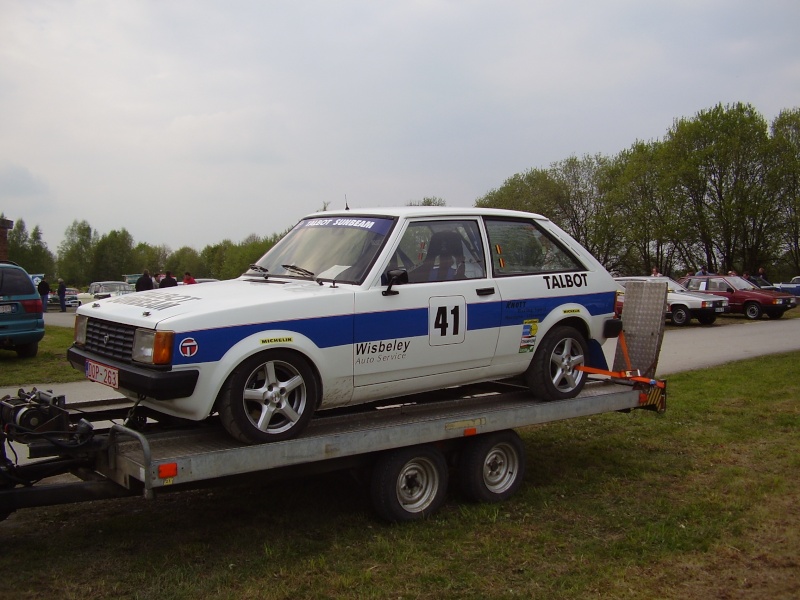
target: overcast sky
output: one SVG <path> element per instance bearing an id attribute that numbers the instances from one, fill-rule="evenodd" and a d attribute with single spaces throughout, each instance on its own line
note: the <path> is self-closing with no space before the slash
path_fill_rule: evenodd
<path id="1" fill-rule="evenodd" d="M 0 209 L 10 220 L 23 219 L 29 232 L 38 224 L 53 253 L 73 220 L 86 220 L 100 235 L 125 227 L 137 242 L 200 249 L 210 244 L 278 233 L 327 203 L 333 208 L 390 206 L 437 196 L 452 206 L 467 206 L 517 173 L 583 154 L 615 155 L 638 140 L 662 139 L 674 121 L 721 103 L 748 102 L 770 122 L 782 109 L 800 107 L 800 4 L 799 0 L 540 1 L 536 0 L 254 1 L 168 0 L 136 1 L 0 0 Z"/>

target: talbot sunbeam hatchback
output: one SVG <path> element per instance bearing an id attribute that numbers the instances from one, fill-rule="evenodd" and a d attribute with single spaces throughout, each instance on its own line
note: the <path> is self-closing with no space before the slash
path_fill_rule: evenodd
<path id="1" fill-rule="evenodd" d="M 109 386 L 159 413 L 199 421 L 216 413 L 227 432 L 244 443 L 260 443 L 294 438 L 306 427 L 314 412 L 483 381 L 522 376 L 535 397 L 549 401 L 570 398 L 579 394 L 588 376 L 578 366 L 608 367 L 602 346 L 622 329 L 614 314 L 616 283 L 596 259 L 546 217 L 523 212 L 472 208 L 407 207 L 391 209 L 315 213 L 305 218 L 237 279 L 129 294 L 84 304 L 77 310 L 75 342 L 68 352 L 70 363 L 92 380 Z"/>

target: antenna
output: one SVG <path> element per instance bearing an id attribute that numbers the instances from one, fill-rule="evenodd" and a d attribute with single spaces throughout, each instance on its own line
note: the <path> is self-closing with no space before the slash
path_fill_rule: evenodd
<path id="1" fill-rule="evenodd" d="M 349 211 L 349 206 L 347 200 L 346 193 L 345 196 L 345 210 L 348 211 Z"/>

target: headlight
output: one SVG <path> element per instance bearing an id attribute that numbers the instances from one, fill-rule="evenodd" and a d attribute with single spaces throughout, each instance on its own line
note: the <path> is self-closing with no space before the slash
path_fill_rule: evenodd
<path id="1" fill-rule="evenodd" d="M 132 359 L 137 362 L 156 365 L 163 365 L 170 364 L 171 360 L 172 345 L 174 333 L 170 331 L 157 331 L 146 329 L 137 329 L 134 338 L 132 353 Z"/>
<path id="2" fill-rule="evenodd" d="M 84 315 L 76 315 L 74 323 L 74 340 L 77 346 L 84 346 L 86 342 L 86 333 L 87 329 L 88 317 Z"/>

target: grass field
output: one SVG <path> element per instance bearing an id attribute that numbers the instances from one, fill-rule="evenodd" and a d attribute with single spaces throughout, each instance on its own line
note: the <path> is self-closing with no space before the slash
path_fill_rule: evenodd
<path id="1" fill-rule="evenodd" d="M 388 526 L 373 517 L 364 484 L 345 472 L 278 483 L 198 490 L 160 497 L 154 501 L 133 498 L 18 511 L 0 525 L 0 569 L 4 575 L 0 597 L 24 599 L 63 599 L 436 598 L 795 599 L 800 597 L 800 393 L 796 353 L 768 357 L 670 377 L 668 409 L 664 416 L 644 411 L 570 420 L 521 430 L 529 458 L 525 485 L 510 501 L 495 505 L 469 504 L 452 494 L 443 510 L 427 522 Z"/>

